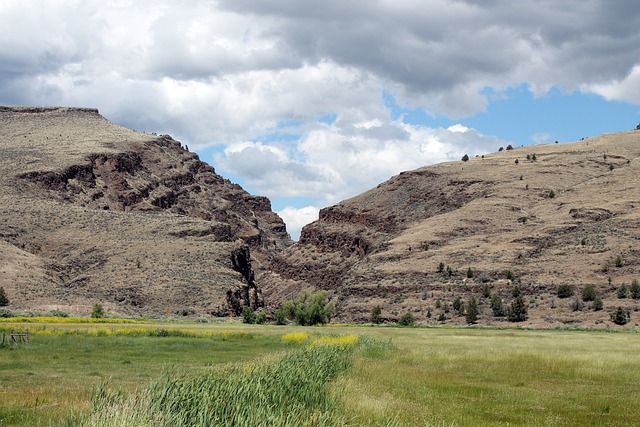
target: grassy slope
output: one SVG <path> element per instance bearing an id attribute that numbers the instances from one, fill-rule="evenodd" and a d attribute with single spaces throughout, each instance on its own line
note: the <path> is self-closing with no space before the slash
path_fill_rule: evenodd
<path id="1" fill-rule="evenodd" d="M 401 425 L 638 425 L 640 421 L 637 385 L 640 381 L 640 342 L 636 333 L 462 329 L 359 328 L 305 328 L 304 331 L 366 334 L 382 338 L 392 338 L 399 349 L 391 354 L 370 354 L 365 358 L 357 359 L 354 367 L 335 381 L 333 390 L 344 400 L 343 412 L 353 425 L 377 425 L 394 416 Z M 102 376 L 111 378 L 111 387 L 131 391 L 158 378 L 164 366 L 171 364 L 191 370 L 220 362 L 249 360 L 287 347 L 279 338 L 283 334 L 303 329 L 289 327 L 222 325 L 188 325 L 183 328 L 201 331 L 229 330 L 250 332 L 252 336 L 239 334 L 226 339 L 204 338 L 108 336 L 94 337 L 77 335 L 57 336 L 35 335 L 29 347 L 0 350 L 0 425 L 33 425 L 75 410 L 88 408 L 90 393 Z M 168 325 L 148 325 L 150 329 Z"/>

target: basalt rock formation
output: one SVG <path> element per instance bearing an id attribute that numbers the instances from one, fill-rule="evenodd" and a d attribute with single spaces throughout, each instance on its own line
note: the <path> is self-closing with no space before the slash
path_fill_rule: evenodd
<path id="1" fill-rule="evenodd" d="M 255 280 L 253 269 L 262 270 L 270 258 L 291 243 L 284 222 L 272 211 L 268 198 L 250 195 L 240 187 L 217 175 L 214 169 L 167 135 L 158 136 L 131 131 L 109 122 L 94 109 L 0 107 L 0 283 L 11 296 L 12 307 L 45 310 L 55 308 L 74 313 L 87 313 L 94 302 L 101 302 L 108 311 L 124 314 L 163 315 L 167 313 L 237 315 L 245 304 L 260 307 L 263 303 L 259 282 Z"/>

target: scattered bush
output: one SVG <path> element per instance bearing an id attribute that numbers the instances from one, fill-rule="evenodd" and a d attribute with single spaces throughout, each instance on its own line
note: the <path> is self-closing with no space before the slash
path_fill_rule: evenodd
<path id="1" fill-rule="evenodd" d="M 464 306 L 462 300 L 460 296 L 457 296 L 454 300 L 452 305 L 453 309 L 457 311 L 459 314 L 463 314 L 463 308 Z"/>
<path id="2" fill-rule="evenodd" d="M 443 273 L 445 268 L 445 264 L 442 262 L 440 262 L 438 266 L 437 271 L 439 273 Z"/>
<path id="3" fill-rule="evenodd" d="M 1 309 L 0 310 L 0 318 L 5 318 L 14 317 L 14 313 L 9 309 L 3 308 Z"/>
<path id="4" fill-rule="evenodd" d="M 487 283 L 485 283 L 483 287 L 482 294 L 482 295 L 484 298 L 488 298 L 491 296 L 491 292 L 490 285 Z"/>
<path id="5" fill-rule="evenodd" d="M 104 318 L 105 314 L 102 304 L 96 303 L 93 306 L 91 317 L 94 318 Z"/>
<path id="6" fill-rule="evenodd" d="M 500 297 L 496 295 L 494 295 L 491 300 L 491 307 L 494 317 L 504 317 L 505 315 L 504 306 L 503 308 L 502 302 Z"/>
<path id="7" fill-rule="evenodd" d="M 445 322 L 447 319 L 445 314 L 443 313 L 441 313 L 438 318 L 437 320 L 440 322 Z"/>
<path id="8" fill-rule="evenodd" d="M 506 148 L 506 150 L 512 150 L 513 148 L 511 144 L 509 144 Z"/>
<path id="9" fill-rule="evenodd" d="M 381 315 L 382 309 L 380 305 L 376 305 L 372 310 L 370 318 L 371 323 L 376 324 L 380 324 L 382 320 Z"/>
<path id="10" fill-rule="evenodd" d="M 466 273 L 466 277 L 469 278 L 473 278 L 473 270 L 469 267 Z"/>
<path id="11" fill-rule="evenodd" d="M 399 318 L 398 323 L 401 326 L 411 326 L 415 325 L 416 320 L 414 315 L 412 313 L 408 312 L 404 314 Z"/>
<path id="12" fill-rule="evenodd" d="M 596 293 L 595 288 L 593 285 L 586 285 L 583 289 L 581 294 L 582 300 L 586 302 L 593 301 L 594 301 L 596 297 Z"/>
<path id="13" fill-rule="evenodd" d="M 626 310 L 621 307 L 618 307 L 611 315 L 611 319 L 615 324 L 619 325 L 623 325 L 627 324 L 630 320 L 630 315 L 629 311 Z"/>
<path id="14" fill-rule="evenodd" d="M 297 324 L 304 326 L 329 323 L 334 313 L 334 308 L 333 304 L 329 302 L 325 291 L 318 291 L 313 294 L 307 291 L 302 291 L 295 300 L 287 302 L 282 307 L 286 315 L 290 320 L 294 320 Z"/>
<path id="15" fill-rule="evenodd" d="M 583 302 L 578 298 L 575 298 L 572 302 L 570 306 L 573 312 L 574 311 L 581 311 L 583 310 L 584 306 Z"/>
<path id="16" fill-rule="evenodd" d="M 523 296 L 520 295 L 514 299 L 511 304 L 508 310 L 507 315 L 508 320 L 512 322 L 519 322 L 527 320 L 528 316 L 527 309 Z"/>
<path id="17" fill-rule="evenodd" d="M 512 297 L 516 298 L 520 296 L 521 296 L 522 293 L 519 287 L 518 286 L 514 286 L 511 293 L 512 295 Z"/>
<path id="18" fill-rule="evenodd" d="M 0 306 L 8 306 L 10 301 L 9 300 L 7 296 L 3 287 L 0 287 Z"/>
<path id="19" fill-rule="evenodd" d="M 275 310 L 274 315 L 274 321 L 276 325 L 285 325 L 288 323 L 286 311 L 282 308 L 279 308 Z"/>
<path id="20" fill-rule="evenodd" d="M 468 302 L 467 305 L 466 316 L 465 316 L 467 323 L 471 324 L 475 324 L 477 322 L 478 314 L 478 310 L 477 303 L 475 297 L 471 297 Z"/>
<path id="21" fill-rule="evenodd" d="M 631 298 L 635 300 L 640 299 L 640 284 L 639 284 L 637 279 L 634 279 L 631 284 L 630 291 Z"/>
<path id="22" fill-rule="evenodd" d="M 563 285 L 558 286 L 557 291 L 556 290 L 558 298 L 567 298 L 573 296 L 574 292 L 572 287 L 571 286 L 567 284 L 563 284 Z"/>
<path id="23" fill-rule="evenodd" d="M 619 268 L 623 266 L 623 261 L 621 255 L 618 255 L 615 260 L 615 265 L 618 269 Z"/>
<path id="24" fill-rule="evenodd" d="M 245 305 L 242 309 L 242 323 L 246 323 L 250 325 L 252 325 L 257 322 L 256 321 L 256 313 L 252 306 Z"/>
<path id="25" fill-rule="evenodd" d="M 548 198 L 553 198 L 555 197 L 555 193 L 554 190 L 550 190 L 548 194 Z"/>
<path id="26" fill-rule="evenodd" d="M 267 313 L 264 311 L 259 311 L 261 312 L 257 312 L 255 318 L 255 323 L 261 325 L 266 323 L 267 319 Z"/>
<path id="27" fill-rule="evenodd" d="M 510 270 L 509 269 L 506 273 L 506 279 L 511 281 L 515 280 L 515 274 Z"/>
<path id="28" fill-rule="evenodd" d="M 56 309 L 49 311 L 49 315 L 52 317 L 56 317 L 65 318 L 69 317 L 69 314 L 66 312 Z"/>
<path id="29" fill-rule="evenodd" d="M 622 284 L 618 289 L 616 293 L 618 298 L 623 299 L 627 298 L 628 294 L 628 288 L 626 284 L 624 283 L 622 283 Z"/>
<path id="30" fill-rule="evenodd" d="M 597 295 L 593 301 L 593 307 L 594 311 L 599 311 L 603 310 L 604 306 L 602 299 L 598 296 Z"/>
<path id="31" fill-rule="evenodd" d="M 469 157 L 466 153 L 462 158 L 461 160 L 464 162 L 467 162 L 469 159 Z"/>

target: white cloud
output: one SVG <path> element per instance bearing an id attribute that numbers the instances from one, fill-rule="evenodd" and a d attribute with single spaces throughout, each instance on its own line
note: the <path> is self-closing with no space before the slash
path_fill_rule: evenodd
<path id="1" fill-rule="evenodd" d="M 320 208 L 313 206 L 307 206 L 299 208 L 288 206 L 277 212 L 278 215 L 284 220 L 287 225 L 287 229 L 293 239 L 296 240 L 299 238 L 300 232 L 303 226 L 312 222 L 318 219 L 319 212 Z"/>
<path id="2" fill-rule="evenodd" d="M 613 81 L 603 84 L 587 85 L 583 85 L 581 89 L 586 92 L 593 92 L 599 94 L 608 100 L 625 101 L 640 104 L 640 65 L 636 65 L 630 72 L 629 74 L 622 79 Z"/>
<path id="3" fill-rule="evenodd" d="M 525 85 L 538 97 L 555 87 L 598 94 L 606 98 L 640 104 L 640 2 L 523 0 L 519 2 L 431 0 L 382 1 L 376 2 L 329 0 L 323 2 L 227 0 L 203 1 L 61 0 L 52 3 L 34 0 L 3 0 L 0 4 L 0 104 L 72 105 L 98 107 L 107 118 L 134 129 L 171 134 L 194 150 L 217 144 L 227 148 L 216 157 L 216 168 L 244 177 L 254 190 L 271 197 L 302 196 L 314 198 L 318 205 L 334 202 L 367 189 L 399 171 L 494 150 L 505 142 L 461 125 L 440 129 L 402 123 L 384 102 L 382 92 L 390 93 L 400 107 L 419 108 L 436 117 L 462 118 L 487 110 L 491 99 L 510 87 Z M 317 121 L 328 114 L 337 118 L 330 124 Z M 294 135 L 288 138 L 273 137 L 284 130 Z M 283 130 L 283 122 L 297 123 Z M 533 135 L 534 140 L 545 140 L 544 135 Z"/>

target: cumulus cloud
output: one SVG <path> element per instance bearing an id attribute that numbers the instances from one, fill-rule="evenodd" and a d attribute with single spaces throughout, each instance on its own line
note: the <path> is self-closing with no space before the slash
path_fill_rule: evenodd
<path id="1" fill-rule="evenodd" d="M 287 228 L 292 238 L 296 240 L 299 238 L 302 227 L 318 219 L 319 212 L 319 208 L 314 206 L 307 206 L 299 208 L 288 206 L 277 212 L 277 213 L 285 222 L 287 224 Z"/>
<path id="2" fill-rule="evenodd" d="M 129 128 L 171 134 L 195 150 L 216 145 L 221 147 L 214 166 L 242 177 L 254 190 L 272 197 L 313 197 L 319 206 L 356 194 L 402 170 L 490 151 L 505 143 L 466 127 L 439 128 L 407 124 L 385 104 L 383 93 L 389 93 L 401 108 L 420 109 L 434 117 L 445 116 L 455 120 L 486 110 L 491 102 L 487 95 L 525 84 L 534 94 L 543 96 L 550 88 L 595 93 L 609 99 L 640 103 L 640 2 L 596 0 L 535 1 L 451 0 L 406 0 L 305 2 L 297 0 L 198 1 L 64 0 L 53 2 L 30 0 L 3 0 L 0 4 L 0 104 L 76 105 L 98 107 L 106 117 Z M 328 114 L 336 117 L 330 124 L 318 120 Z"/>

